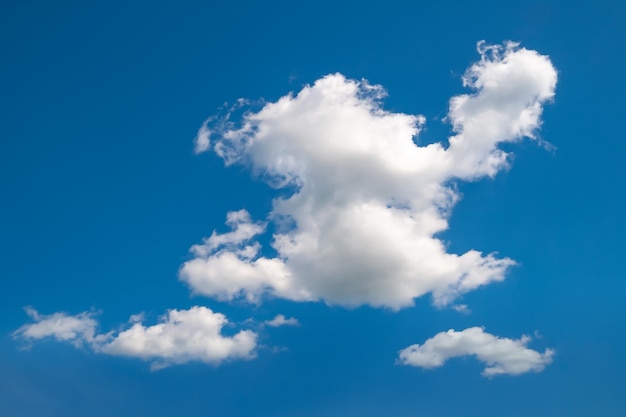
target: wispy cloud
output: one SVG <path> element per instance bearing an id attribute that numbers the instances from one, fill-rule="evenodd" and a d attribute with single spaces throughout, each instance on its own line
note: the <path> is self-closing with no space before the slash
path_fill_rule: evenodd
<path id="1" fill-rule="evenodd" d="M 455 304 L 457 305 L 453 305 L 451 308 L 456 311 L 463 314 L 471 314 L 471 309 L 465 304 Z"/>
<path id="2" fill-rule="evenodd" d="M 62 312 L 58 312 L 50 315 L 42 315 L 31 307 L 26 307 L 25 311 L 34 321 L 34 323 L 26 324 L 21 327 L 13 333 L 13 337 L 28 341 L 33 341 L 50 337 L 60 341 L 69 342 L 78 347 L 82 347 L 85 343 L 90 344 L 95 343 L 97 339 L 96 330 L 98 324 L 94 317 L 94 313 L 90 312 L 84 312 L 73 316 Z"/>
<path id="3" fill-rule="evenodd" d="M 277 314 L 273 319 L 265 321 L 264 323 L 269 326 L 271 327 L 292 326 L 296 326 L 300 325 L 299 321 L 295 318 L 294 317 L 288 318 L 281 314 Z"/>
<path id="4" fill-rule="evenodd" d="M 211 132 L 208 126 L 209 120 L 205 121 L 198 131 L 196 137 L 194 141 L 195 145 L 195 149 L 194 150 L 196 154 L 201 153 L 207 151 L 210 147 L 210 138 Z"/>

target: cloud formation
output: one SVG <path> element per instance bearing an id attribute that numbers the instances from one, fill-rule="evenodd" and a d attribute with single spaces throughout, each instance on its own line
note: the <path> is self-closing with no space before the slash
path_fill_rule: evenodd
<path id="1" fill-rule="evenodd" d="M 271 327 L 292 326 L 296 326 L 300 325 L 299 321 L 295 318 L 294 317 L 288 318 L 281 314 L 277 314 L 273 319 L 265 321 L 264 323 L 269 326 Z"/>
<path id="2" fill-rule="evenodd" d="M 451 123 L 453 135 L 438 143 L 419 145 L 419 133 L 426 120 L 423 116 L 391 112 L 383 109 L 384 88 L 362 80 L 351 80 L 338 73 L 325 76 L 295 94 L 289 94 L 233 121 L 235 111 L 251 104 L 242 98 L 221 117 L 212 116 L 198 129 L 194 152 L 215 151 L 227 165 L 240 164 L 273 187 L 284 190 L 264 219 L 255 220 L 245 209 L 226 213 L 227 233 L 214 233 L 189 249 L 194 257 L 181 266 L 178 277 L 196 293 L 226 301 L 240 299 L 259 304 L 266 296 L 298 301 L 319 301 L 349 307 L 368 305 L 396 310 L 413 305 L 415 299 L 430 293 L 436 307 L 448 306 L 466 315 L 471 312 L 465 304 L 453 304 L 462 294 L 503 279 L 514 260 L 473 249 L 461 254 L 450 253 L 437 235 L 448 229 L 448 218 L 459 197 L 455 182 L 492 177 L 508 166 L 509 156 L 498 145 L 536 136 L 544 103 L 553 98 L 558 74 L 547 57 L 510 42 L 496 47 L 478 43 L 479 60 L 468 68 L 462 82 L 471 92 L 450 99 L 447 121 Z M 94 313 L 40 315 L 34 309 L 26 309 L 34 321 L 13 332 L 16 338 L 32 341 L 50 337 L 80 347 L 85 345 L 98 353 L 139 358 L 151 362 L 153 369 L 195 361 L 216 365 L 229 360 L 255 358 L 258 334 L 246 329 L 228 337 L 221 332 L 229 320 L 208 308 L 196 306 L 186 310 L 170 310 L 156 325 L 143 325 L 143 315 L 132 315 L 125 330 L 98 335 Z M 539 372 L 552 361 L 553 349 L 540 353 L 526 347 L 531 338 L 524 336 L 518 340 L 497 337 L 476 326 L 462 331 L 449 330 L 399 352 L 398 363 L 425 368 L 441 367 L 448 358 L 471 355 L 486 363 L 485 376 Z M 273 327 L 299 324 L 298 320 L 280 314 L 262 324 Z M 271 252 L 260 243 L 270 224 L 273 231 Z"/>
<path id="3" fill-rule="evenodd" d="M 154 360 L 152 368 L 159 368 L 172 364 L 178 364 L 193 361 L 199 361 L 210 364 L 218 364 L 229 359 L 252 359 L 255 355 L 257 334 L 249 330 L 242 330 L 230 338 L 221 334 L 222 328 L 229 322 L 223 314 L 213 312 L 210 308 L 196 306 L 186 310 L 170 310 L 162 319 L 160 323 L 152 326 L 145 326 L 140 323 L 136 323 L 130 328 L 118 334 L 108 343 L 99 347 L 99 351 L 110 354 L 140 358 L 146 360 Z"/>
<path id="4" fill-rule="evenodd" d="M 95 343 L 97 339 L 96 335 L 97 321 L 93 318 L 94 314 L 89 312 L 84 312 L 74 316 L 59 312 L 49 315 L 41 315 L 36 310 L 31 307 L 26 307 L 24 311 L 36 322 L 24 325 L 14 332 L 12 336 L 28 341 L 32 341 L 41 339 L 51 337 L 59 341 L 69 342 L 73 344 L 77 347 L 81 347 L 85 343 L 90 344 Z"/>
<path id="5" fill-rule="evenodd" d="M 298 301 L 315 300 L 351 307 L 366 304 L 395 310 L 413 305 L 415 298 L 431 293 L 434 304 L 445 307 L 464 293 L 502 279 L 515 261 L 474 250 L 461 254 L 448 253 L 443 242 L 435 236 L 447 229 L 450 211 L 459 197 L 453 182 L 490 177 L 508 166 L 508 154 L 498 148 L 498 144 L 536 135 L 543 104 L 554 96 L 557 74 L 548 57 L 510 43 L 500 46 L 479 45 L 480 60 L 468 68 L 462 83 L 473 92 L 451 98 L 448 118 L 455 134 L 445 143 L 418 146 L 418 136 L 425 117 L 387 111 L 381 106 L 386 91 L 380 86 L 346 78 L 340 74 L 327 75 L 294 95 L 289 94 L 254 111 L 246 112 L 238 122 L 227 119 L 215 121 L 202 132 L 213 132 L 212 140 L 199 134 L 195 150 L 213 150 L 228 164 L 244 164 L 256 175 L 278 189 L 296 190 L 289 196 L 276 198 L 267 219 L 277 227 L 271 244 L 277 256 L 263 256 L 260 244 L 254 239 L 264 231 L 242 211 L 228 213 L 227 223 L 234 231 L 224 234 L 213 233 L 203 244 L 191 248 L 195 257 L 181 266 L 179 277 L 196 293 L 224 300 L 243 298 L 257 303 L 266 295 Z"/>
<path id="6" fill-rule="evenodd" d="M 498 337 L 486 332 L 480 327 L 473 327 L 460 331 L 450 330 L 442 332 L 427 340 L 422 345 L 416 344 L 399 351 L 398 363 L 428 369 L 442 366 L 449 358 L 473 355 L 488 366 L 482 372 L 482 376 L 509 375 L 518 375 L 529 372 L 540 372 L 553 361 L 554 350 L 548 348 L 542 353 L 525 347 L 532 339 L 528 336 L 523 336 L 518 340 Z"/>
<path id="7" fill-rule="evenodd" d="M 208 128 L 206 121 L 200 128 L 197 133 L 195 140 L 195 146 L 194 153 L 200 153 L 204 152 L 208 150 L 210 146 L 210 138 L 211 132 Z"/>
<path id="8" fill-rule="evenodd" d="M 35 322 L 23 326 L 14 333 L 14 337 L 31 341 L 51 337 L 57 340 L 70 342 L 76 346 L 88 345 L 95 352 L 100 353 L 138 358 L 152 362 L 151 369 L 158 369 L 174 364 L 179 364 L 195 361 L 216 365 L 228 360 L 249 359 L 256 357 L 257 334 L 249 330 L 242 330 L 232 336 L 224 336 L 221 329 L 229 323 L 225 316 L 208 308 L 196 306 L 186 310 L 171 310 L 155 325 L 145 326 L 137 320 L 142 320 L 141 316 L 131 316 L 132 327 L 118 333 L 96 334 L 97 323 L 90 313 L 85 312 L 74 316 L 63 313 L 57 313 L 47 316 L 40 315 L 32 309 L 26 310 Z"/>

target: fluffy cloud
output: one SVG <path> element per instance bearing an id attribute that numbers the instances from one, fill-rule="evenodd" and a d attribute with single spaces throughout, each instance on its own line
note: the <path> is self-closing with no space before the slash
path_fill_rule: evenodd
<path id="1" fill-rule="evenodd" d="M 242 245 L 265 230 L 265 225 L 260 223 L 252 223 L 249 214 L 246 210 L 242 210 L 235 212 L 229 212 L 225 223 L 233 229 L 233 231 L 225 234 L 218 234 L 215 232 L 208 238 L 204 239 L 203 244 L 192 246 L 191 252 L 200 257 L 206 256 L 214 252 L 219 249 L 223 249 L 237 253 L 240 257 L 251 258 L 255 256 L 259 248 L 258 244 L 250 246 L 244 246 L 243 249 L 239 249 Z"/>
<path id="2" fill-rule="evenodd" d="M 430 369 L 442 366 L 450 358 L 473 355 L 487 366 L 481 374 L 485 376 L 492 376 L 504 374 L 517 375 L 529 372 L 541 372 L 552 360 L 555 352 L 551 349 L 546 349 L 544 354 L 526 347 L 531 339 L 528 335 L 516 340 L 505 338 L 501 338 L 485 332 L 483 328 L 473 327 L 460 331 L 450 330 L 446 332 L 442 332 L 429 339 L 421 345 L 417 344 L 407 347 L 399 352 L 398 362 L 402 364 Z"/>
<path id="3" fill-rule="evenodd" d="M 295 288 L 291 279 L 289 270 L 281 259 L 275 258 L 256 257 L 261 247 L 258 242 L 250 244 L 250 239 L 262 232 L 265 228 L 257 224 L 250 223 L 250 215 L 244 210 L 236 212 L 228 212 L 227 223 L 234 231 L 220 235 L 215 232 L 200 245 L 194 245 L 190 251 L 197 257 L 186 262 L 180 272 L 180 278 L 191 286 L 194 292 L 202 294 L 209 294 L 221 300 L 230 300 L 242 296 L 251 302 L 258 302 L 260 295 L 267 291 L 292 300 L 312 300 L 312 296 L 305 290 Z"/>
<path id="4" fill-rule="evenodd" d="M 152 369 L 159 369 L 172 364 L 178 364 L 195 361 L 216 365 L 228 360 L 253 358 L 256 354 L 257 334 L 249 330 L 242 330 L 232 336 L 223 336 L 222 329 L 229 322 L 223 314 L 213 312 L 210 308 L 196 306 L 186 310 L 170 310 L 159 323 L 151 326 L 145 326 L 141 323 L 142 317 L 137 315 L 131 317 L 132 327 L 117 334 L 111 333 L 97 335 L 95 331 L 97 324 L 90 313 L 81 313 L 75 316 L 58 313 L 47 316 L 41 316 L 32 310 L 28 310 L 35 323 L 24 325 L 14 333 L 15 337 L 30 340 L 42 339 L 46 337 L 53 337 L 58 340 L 71 342 L 76 346 L 87 344 L 96 352 L 138 358 L 152 362 Z"/>
<path id="5" fill-rule="evenodd" d="M 63 341 L 70 342 L 77 347 L 82 346 L 86 341 L 89 345 L 97 340 L 96 334 L 97 322 L 93 317 L 93 313 L 84 312 L 74 316 L 61 312 L 48 315 L 42 315 L 32 308 L 28 307 L 24 311 L 36 322 L 24 325 L 12 334 L 15 337 L 30 341 L 51 337 L 59 341 Z"/>
<path id="6" fill-rule="evenodd" d="M 267 325 L 271 327 L 292 326 L 296 326 L 300 324 L 298 320 L 294 317 L 288 318 L 281 314 L 277 314 L 273 319 L 263 322 Z"/>
<path id="7" fill-rule="evenodd" d="M 430 293 L 436 306 L 450 305 L 460 313 L 470 313 L 465 304 L 452 304 L 462 294 L 503 279 L 513 260 L 473 249 L 461 254 L 449 253 L 437 234 L 448 229 L 448 219 L 459 196 L 454 183 L 492 177 L 508 166 L 509 155 L 498 147 L 502 143 L 535 137 L 544 103 L 552 99 L 558 76 L 548 57 L 510 43 L 495 47 L 478 43 L 479 61 L 469 67 L 462 82 L 471 92 L 451 98 L 447 119 L 451 123 L 453 135 L 442 142 L 420 146 L 418 137 L 425 120 L 423 116 L 391 112 L 383 109 L 384 88 L 333 73 L 300 90 L 233 120 L 235 112 L 250 103 L 241 99 L 220 118 L 211 117 L 198 129 L 194 152 L 215 151 L 228 165 L 239 164 L 248 167 L 256 177 L 283 191 L 264 220 L 254 220 L 246 210 L 228 212 L 225 221 L 231 232 L 214 233 L 189 249 L 194 257 L 181 266 L 178 277 L 195 292 L 222 300 L 244 299 L 257 304 L 265 295 L 297 301 L 316 301 L 351 307 L 366 304 L 395 310 L 413 305 L 414 299 Z M 229 360 L 254 358 L 257 347 L 257 333 L 244 329 L 229 337 L 221 332 L 228 323 L 226 317 L 205 307 L 193 307 L 188 310 L 170 310 L 156 325 L 143 325 L 143 315 L 132 315 L 125 330 L 98 335 L 93 313 L 39 315 L 35 310 L 26 309 L 35 322 L 18 328 L 13 337 L 29 341 L 50 337 L 79 346 L 87 345 L 98 353 L 139 358 L 151 362 L 153 369 L 193 361 L 216 364 Z M 553 351 L 548 348 L 543 354 L 526 347 L 530 337 L 515 340 L 496 337 L 477 327 L 458 332 L 451 330 L 400 351 L 399 363 L 426 368 L 440 367 L 449 358 L 473 354 L 488 365 L 482 375 L 515 374 L 541 370 L 552 361 Z M 280 315 L 263 323 L 268 326 L 298 325 L 298 320 Z M 274 231 L 271 242 L 273 257 L 259 243 L 270 222 Z"/>
<path id="8" fill-rule="evenodd" d="M 510 43 L 498 47 L 479 44 L 480 60 L 468 68 L 462 82 L 473 92 L 451 98 L 448 116 L 455 134 L 448 139 L 449 147 L 441 143 L 419 146 L 416 139 L 425 120 L 422 116 L 390 112 L 382 109 L 383 87 L 349 79 L 339 74 L 328 75 L 300 91 L 264 105 L 258 112 L 249 111 L 238 121 L 214 121 L 210 128 L 214 139 L 199 135 L 196 150 L 213 150 L 229 164 L 242 164 L 276 188 L 295 190 L 289 197 L 276 198 L 267 219 L 277 227 L 271 244 L 278 256 L 262 256 L 256 237 L 263 230 L 242 211 L 228 213 L 227 222 L 234 231 L 224 234 L 213 233 L 203 244 L 191 248 L 195 257 L 180 268 L 180 279 L 189 284 L 194 292 L 229 301 L 240 297 L 256 303 L 265 295 L 300 301 L 321 299 L 330 304 L 356 306 L 364 304 L 395 309 L 411 306 L 415 298 L 430 293 L 436 305 L 445 306 L 464 293 L 502 279 L 515 261 L 475 250 L 452 255 L 435 235 L 448 229 L 447 217 L 458 198 L 453 182 L 491 176 L 507 166 L 508 156 L 497 144 L 533 137 L 540 124 L 542 105 L 553 97 L 558 76 L 548 57 Z"/>
<path id="9" fill-rule="evenodd" d="M 193 307 L 188 310 L 170 310 L 160 323 L 152 326 L 145 326 L 140 323 L 136 323 L 130 328 L 118 334 L 113 340 L 98 349 L 103 352 L 114 355 L 136 357 L 146 360 L 154 360 L 152 368 L 159 368 L 172 364 L 178 364 L 193 361 L 199 361 L 211 364 L 218 364 L 228 359 L 249 359 L 255 356 L 257 334 L 249 330 L 243 330 L 231 337 L 221 335 L 222 328 L 229 322 L 223 314 L 216 313 L 205 307 Z"/>

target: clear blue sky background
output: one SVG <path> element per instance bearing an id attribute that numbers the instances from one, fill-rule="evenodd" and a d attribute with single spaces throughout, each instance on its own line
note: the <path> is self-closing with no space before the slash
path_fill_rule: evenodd
<path id="1" fill-rule="evenodd" d="M 619 1 L 432 2 L 390 1 L 150 2 L 146 1 L 46 2 L 6 0 L 0 7 L 0 411 L 1 417 L 196 416 L 376 416 L 621 417 L 626 415 L 624 267 L 626 148 L 623 130 L 626 63 L 626 3 Z M 203 120 L 225 102 L 241 97 L 275 99 L 332 71 L 384 85 L 390 94 L 384 105 L 394 111 L 424 114 L 428 119 L 425 141 L 446 136 L 449 127 L 432 119 L 445 116 L 448 98 L 463 91 L 460 75 L 477 57 L 475 45 L 481 38 L 496 44 L 511 39 L 549 56 L 560 73 L 555 102 L 545 108 L 542 138 L 558 148 L 552 153 L 529 141 L 509 147 L 516 155 L 512 168 L 493 179 L 459 186 L 463 194 L 444 236 L 456 254 L 472 248 L 499 252 L 520 262 L 504 281 L 470 293 L 462 300 L 474 310 L 471 316 L 433 308 L 427 296 L 399 313 L 365 307 L 351 310 L 315 303 L 269 302 L 257 307 L 190 296 L 188 288 L 177 281 L 177 269 L 188 257 L 188 248 L 215 229 L 223 230 L 225 212 L 242 207 L 262 219 L 275 193 L 240 167 L 226 168 L 215 154 L 194 156 L 192 139 Z M 10 334 L 28 320 L 21 308 L 30 304 L 42 312 L 99 310 L 103 329 L 118 328 L 134 313 L 144 312 L 153 320 L 169 308 L 184 308 L 204 304 L 238 322 L 252 316 L 268 319 L 278 312 L 299 318 L 302 326 L 266 330 L 262 343 L 289 347 L 280 353 L 261 350 L 257 359 L 213 367 L 195 363 L 152 372 L 144 361 L 95 354 L 50 341 L 24 352 Z M 480 324 L 495 334 L 514 338 L 537 330 L 544 336 L 532 346 L 556 348 L 556 360 L 541 373 L 490 379 L 480 377 L 481 364 L 471 358 L 452 360 L 445 367 L 430 371 L 394 365 L 396 351 L 449 328 L 461 329 Z"/>

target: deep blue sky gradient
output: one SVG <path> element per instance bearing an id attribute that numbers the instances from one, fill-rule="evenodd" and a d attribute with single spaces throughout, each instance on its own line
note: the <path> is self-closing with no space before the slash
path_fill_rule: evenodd
<path id="1" fill-rule="evenodd" d="M 626 415 L 624 267 L 626 148 L 623 131 L 626 61 L 626 3 L 620 1 L 432 2 L 389 1 L 233 2 L 64 1 L 57 2 L 4 1 L 0 11 L 0 417 L 46 416 L 235 416 L 372 417 L 376 416 L 621 417 Z M 416 306 L 396 313 L 368 308 L 348 310 L 317 303 L 296 303 L 274 300 L 257 307 L 193 297 L 177 279 L 177 269 L 189 257 L 187 249 L 215 229 L 222 230 L 226 211 L 247 208 L 256 219 L 265 216 L 275 192 L 239 167 L 226 168 L 216 155 L 194 156 L 192 140 L 203 119 L 240 97 L 274 99 L 332 71 L 382 84 L 389 92 L 386 109 L 426 115 L 428 123 L 420 141 L 443 140 L 450 128 L 435 119 L 445 117 L 450 96 L 464 92 L 459 76 L 477 57 L 474 44 L 482 38 L 494 44 L 510 39 L 550 56 L 560 75 L 555 102 L 546 107 L 541 137 L 558 148 L 551 152 L 530 141 L 508 147 L 516 154 L 512 169 L 491 180 L 459 185 L 463 195 L 443 236 L 455 253 L 473 249 L 497 251 L 518 261 L 505 282 L 471 292 L 462 299 L 474 311 L 470 316 L 431 307 L 429 298 L 417 299 Z M 51 341 L 39 343 L 24 352 L 10 334 L 28 320 L 21 308 L 30 304 L 42 312 L 99 310 L 103 330 L 119 328 L 132 314 L 144 311 L 152 322 L 168 308 L 184 308 L 204 304 L 238 322 L 252 316 L 262 320 L 280 313 L 299 318 L 303 326 L 264 330 L 262 344 L 289 348 L 277 353 L 261 348 L 258 359 L 212 367 L 193 363 L 153 372 L 140 360 L 98 355 Z M 429 371 L 393 365 L 398 350 L 449 328 L 461 329 L 480 324 L 493 334 L 515 338 L 538 330 L 543 336 L 530 347 L 557 349 L 556 360 L 541 373 L 489 379 L 480 376 L 481 364 L 471 358 L 452 360 L 442 368 Z"/>

